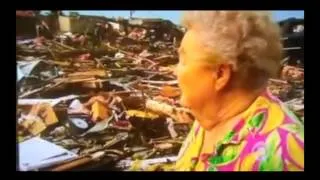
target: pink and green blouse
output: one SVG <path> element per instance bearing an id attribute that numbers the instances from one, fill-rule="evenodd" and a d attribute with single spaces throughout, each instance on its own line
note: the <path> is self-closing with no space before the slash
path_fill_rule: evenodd
<path id="1" fill-rule="evenodd" d="M 196 120 L 180 151 L 177 162 L 175 166 L 175 170 L 180 171 L 304 171 L 304 126 L 290 110 L 275 97 L 268 92 L 266 92 L 258 97 L 255 101 L 246 111 L 241 114 L 237 124 L 216 146 L 216 151 L 209 154 L 200 154 L 204 134 L 204 130 Z"/>

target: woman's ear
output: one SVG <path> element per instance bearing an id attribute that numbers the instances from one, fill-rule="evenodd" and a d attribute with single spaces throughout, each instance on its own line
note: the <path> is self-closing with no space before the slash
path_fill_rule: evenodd
<path id="1" fill-rule="evenodd" d="M 225 64 L 219 64 L 216 69 L 214 73 L 215 73 L 216 80 L 215 83 L 214 87 L 216 91 L 220 91 L 226 87 L 230 81 L 231 79 L 232 69 L 231 65 Z"/>

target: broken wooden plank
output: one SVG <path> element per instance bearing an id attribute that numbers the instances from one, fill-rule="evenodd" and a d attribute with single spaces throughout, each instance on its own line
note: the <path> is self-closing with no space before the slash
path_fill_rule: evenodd
<path id="1" fill-rule="evenodd" d="M 159 81 L 145 80 L 141 80 L 142 83 L 156 84 L 161 85 L 177 85 L 178 83 L 178 81 L 177 80 L 165 81 Z"/>
<path id="2" fill-rule="evenodd" d="M 63 44 L 54 40 L 52 41 L 55 45 L 56 44 L 67 49 L 71 50 L 75 50 L 77 49 L 70 46 Z"/>
<path id="3" fill-rule="evenodd" d="M 49 60 L 45 61 L 48 62 L 50 64 L 57 65 L 63 67 L 67 67 L 71 65 L 71 62 L 65 61 L 56 61 Z"/>
<path id="4" fill-rule="evenodd" d="M 115 49 L 124 54 L 128 56 L 130 56 L 128 57 L 134 60 L 143 60 L 148 62 L 153 65 L 157 64 L 153 61 L 147 58 L 141 57 L 137 58 L 133 57 L 136 56 L 132 53 L 122 50 L 118 48 L 112 47 L 111 45 L 107 44 L 108 47 L 112 49 Z"/>
<path id="5" fill-rule="evenodd" d="M 68 83 L 75 83 L 89 81 L 93 81 L 97 79 L 93 77 L 91 78 L 80 78 L 74 79 L 70 78 L 65 82 Z"/>
<path id="6" fill-rule="evenodd" d="M 299 50 L 303 48 L 300 47 L 290 47 L 286 48 L 284 48 L 282 49 L 286 51 L 291 50 Z"/>
<path id="7" fill-rule="evenodd" d="M 152 111 L 164 114 L 171 117 L 172 118 L 176 121 L 178 121 L 180 120 L 178 114 L 179 113 L 183 113 L 187 114 L 190 118 L 194 120 L 194 118 L 191 111 L 189 109 L 181 107 L 175 107 L 168 104 L 156 101 L 149 99 L 147 99 L 146 102 L 146 108 Z"/>
<path id="8" fill-rule="evenodd" d="M 95 80 L 86 81 L 82 83 L 82 87 L 91 88 L 98 88 L 102 89 L 103 87 L 103 83 L 108 82 L 108 80 L 97 79 Z"/>
<path id="9" fill-rule="evenodd" d="M 24 98 L 31 95 L 35 94 L 41 91 L 46 91 L 53 88 L 58 86 L 66 82 L 64 81 L 61 81 L 57 82 L 58 83 L 52 85 L 52 84 L 47 85 L 43 87 L 35 89 L 31 91 L 29 91 L 19 96 L 19 98 Z"/>
<path id="10" fill-rule="evenodd" d="M 142 87 L 153 89 L 161 90 L 162 88 L 157 86 L 146 84 L 142 84 L 138 85 L 139 87 L 144 88 Z"/>
<path id="11" fill-rule="evenodd" d="M 105 70 L 101 69 L 97 69 L 95 70 L 91 70 L 83 72 L 76 72 L 68 74 L 68 77 L 72 77 L 85 76 L 98 76 L 103 77 L 107 76 L 107 72 Z"/>
<path id="12" fill-rule="evenodd" d="M 287 84 L 288 84 L 288 82 L 283 80 L 277 79 L 269 79 L 269 81 L 278 83 Z"/>

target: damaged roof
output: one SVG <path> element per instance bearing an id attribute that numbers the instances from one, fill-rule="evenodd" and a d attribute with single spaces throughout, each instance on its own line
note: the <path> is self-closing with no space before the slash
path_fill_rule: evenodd
<path id="1" fill-rule="evenodd" d="M 286 23 L 293 24 L 304 24 L 304 19 L 298 18 L 290 18 L 277 22 L 281 25 L 286 24 Z"/>
<path id="2" fill-rule="evenodd" d="M 131 18 L 133 19 L 129 19 L 128 21 L 130 25 L 149 26 L 148 27 L 152 26 L 156 27 L 157 26 L 165 25 L 170 26 L 174 25 L 170 20 L 166 20 L 158 18 L 155 19 L 151 18 Z"/>

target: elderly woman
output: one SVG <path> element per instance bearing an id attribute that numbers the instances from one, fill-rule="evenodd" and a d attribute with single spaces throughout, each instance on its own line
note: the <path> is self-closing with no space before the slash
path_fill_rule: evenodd
<path id="1" fill-rule="evenodd" d="M 282 47 L 280 40 L 280 35 L 278 27 L 268 16 L 250 11 L 192 11 L 186 13 L 183 19 L 183 23 L 188 29 L 181 43 L 179 51 L 180 60 L 177 69 L 178 82 L 182 92 L 181 104 L 190 108 L 196 119 L 190 132 L 180 151 L 175 167 L 176 171 L 289 171 L 304 170 L 304 127 L 296 117 L 285 106 L 280 100 L 270 94 L 266 89 L 268 78 L 276 74 L 280 64 Z"/>

